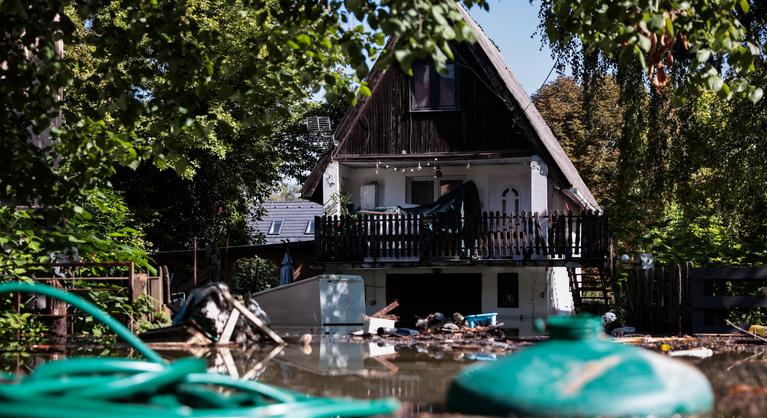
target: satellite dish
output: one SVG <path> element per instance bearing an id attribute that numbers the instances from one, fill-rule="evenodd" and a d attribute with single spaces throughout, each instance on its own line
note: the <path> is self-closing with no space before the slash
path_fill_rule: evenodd
<path id="1" fill-rule="evenodd" d="M 332 126 L 330 118 L 327 116 L 314 116 L 305 118 L 305 123 L 309 132 L 314 133 L 323 133 L 332 131 Z"/>

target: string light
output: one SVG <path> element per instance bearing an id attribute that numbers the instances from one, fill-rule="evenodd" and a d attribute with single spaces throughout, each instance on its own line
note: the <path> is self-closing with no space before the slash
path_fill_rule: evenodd
<path id="1" fill-rule="evenodd" d="M 376 161 L 375 169 L 376 174 L 380 174 L 380 169 L 391 169 L 395 172 L 401 172 L 406 175 L 409 169 L 409 173 L 416 173 L 416 171 L 422 171 L 426 167 L 431 167 L 434 171 L 435 176 L 439 177 L 443 176 L 442 175 L 441 169 L 438 163 L 438 159 L 434 157 L 434 163 L 427 161 L 424 167 L 424 162 L 418 161 L 416 167 L 395 167 L 388 164 L 384 164 L 382 168 L 380 161 Z M 467 164 L 466 168 L 469 169 L 470 168 L 470 164 Z"/>

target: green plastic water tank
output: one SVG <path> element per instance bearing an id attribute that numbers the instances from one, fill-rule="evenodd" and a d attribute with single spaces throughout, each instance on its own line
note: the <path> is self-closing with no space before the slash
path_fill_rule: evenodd
<path id="1" fill-rule="evenodd" d="M 577 417 L 610 416 L 662 416 L 703 414 L 712 410 L 714 398 L 711 387 L 707 379 L 698 369 L 681 361 L 647 350 L 614 342 L 603 336 L 600 319 L 590 316 L 554 317 L 548 321 L 550 340 L 513 354 L 497 362 L 470 366 L 458 375 L 452 383 L 448 393 L 447 405 L 450 411 L 466 414 Z"/>

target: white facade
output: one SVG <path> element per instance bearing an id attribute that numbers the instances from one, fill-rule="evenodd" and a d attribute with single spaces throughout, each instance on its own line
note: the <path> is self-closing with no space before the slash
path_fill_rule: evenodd
<path id="1" fill-rule="evenodd" d="M 483 211 L 501 211 L 501 195 L 506 188 L 512 187 L 517 190 L 520 196 L 519 211 L 533 211 L 542 215 L 551 210 L 563 210 L 569 198 L 559 192 L 548 177 L 548 169 L 541 159 L 535 156 L 531 158 L 517 158 L 491 162 L 482 160 L 466 161 L 437 162 L 443 175 L 435 179 L 434 161 L 415 161 L 388 163 L 369 163 L 364 167 L 353 166 L 334 161 L 329 164 L 323 177 L 323 194 L 326 206 L 331 205 L 331 200 L 341 193 L 350 195 L 354 208 L 361 208 L 361 194 L 362 186 L 374 183 L 377 185 L 377 207 L 395 206 L 408 207 L 413 205 L 408 203 L 408 183 L 413 180 L 451 180 L 474 181 L 478 189 Z M 419 162 L 422 169 L 417 169 Z"/>
<path id="2" fill-rule="evenodd" d="M 326 207 L 338 208 L 335 201 L 340 193 L 350 197 L 353 209 L 370 209 L 371 191 L 375 190 L 375 207 L 409 207 L 409 183 L 415 180 L 435 180 L 435 199 L 439 197 L 438 180 L 450 180 L 473 181 L 477 187 L 483 211 L 530 212 L 536 212 L 542 215 L 554 210 L 577 209 L 576 204 L 556 187 L 549 177 L 549 171 L 542 159 L 535 156 L 526 158 L 515 158 L 493 161 L 427 161 L 409 161 L 344 164 L 336 161 L 330 162 L 323 176 L 323 193 Z M 444 274 L 465 274 L 474 278 L 481 275 L 481 299 L 480 312 L 460 312 L 465 315 L 494 312 L 498 314 L 497 321 L 504 323 L 504 328 L 518 330 L 519 335 L 534 335 L 534 320 L 552 315 L 571 314 L 575 309 L 569 286 L 569 278 L 565 267 L 530 267 L 477 265 L 473 266 L 442 266 L 436 270 Z M 335 266 L 329 268 L 331 273 L 354 274 L 363 277 L 365 284 L 365 301 L 367 314 L 371 314 L 388 304 L 391 295 L 387 295 L 387 275 L 412 275 L 412 280 L 425 280 L 436 269 L 429 267 L 404 267 L 366 268 Z M 511 308 L 498 306 L 498 274 L 516 273 L 518 280 L 518 306 Z M 435 178 L 434 164 L 439 165 L 442 176 Z M 507 193 L 514 188 L 516 195 Z M 449 316 L 454 312 L 442 312 Z M 422 297 L 429 298 L 427 291 Z"/>
<path id="3" fill-rule="evenodd" d="M 482 295 L 481 300 L 481 313 L 498 313 L 497 321 L 503 323 L 505 329 L 518 330 L 520 336 L 535 335 L 534 322 L 536 318 L 545 318 L 551 315 L 567 315 L 573 312 L 573 301 L 568 286 L 568 277 L 565 268 L 561 267 L 548 268 L 544 267 L 500 267 L 474 266 L 472 267 L 454 267 L 441 269 L 446 273 L 455 274 L 481 274 Z M 347 274 L 356 274 L 364 278 L 365 284 L 365 302 L 367 314 L 371 314 L 385 306 L 387 301 L 386 288 L 386 274 L 411 274 L 415 277 L 420 274 L 428 274 L 432 268 L 388 268 L 386 269 L 349 269 Z M 517 308 L 499 308 L 497 299 L 498 273 L 517 273 L 519 277 L 519 303 Z M 450 317 L 453 312 L 442 312 Z M 465 315 L 479 312 L 461 312 Z"/>

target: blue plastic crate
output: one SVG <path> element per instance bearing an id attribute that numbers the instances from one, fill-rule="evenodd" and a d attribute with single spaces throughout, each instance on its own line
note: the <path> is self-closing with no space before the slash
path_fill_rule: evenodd
<path id="1" fill-rule="evenodd" d="M 496 319 L 497 313 L 487 313 L 483 314 L 468 315 L 464 317 L 464 318 L 468 327 L 473 328 L 477 326 L 492 326 L 496 325 Z"/>

